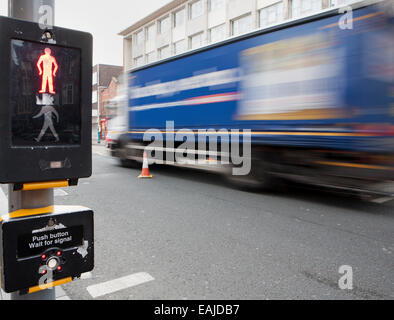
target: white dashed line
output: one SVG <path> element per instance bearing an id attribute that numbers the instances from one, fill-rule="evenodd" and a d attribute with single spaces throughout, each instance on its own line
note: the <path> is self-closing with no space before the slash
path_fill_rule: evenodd
<path id="1" fill-rule="evenodd" d="M 101 156 L 105 156 L 107 155 L 100 152 L 95 152 L 93 153 Z"/>
<path id="2" fill-rule="evenodd" d="M 71 300 L 71 299 L 66 293 L 59 285 L 58 287 L 54 287 L 55 291 L 56 300 Z"/>
<path id="3" fill-rule="evenodd" d="M 152 276 L 147 273 L 141 272 L 143 273 L 138 273 L 109 281 L 87 287 L 87 290 L 92 297 L 95 298 L 102 296 L 122 290 L 132 287 L 140 285 L 154 280 Z"/>
<path id="4" fill-rule="evenodd" d="M 81 275 L 80 279 L 82 280 L 91 279 L 93 276 L 91 272 L 87 272 L 82 274 Z"/>
<path id="5" fill-rule="evenodd" d="M 55 197 L 60 196 L 67 196 L 68 194 L 67 192 L 62 189 L 55 189 L 54 191 L 54 195 Z"/>

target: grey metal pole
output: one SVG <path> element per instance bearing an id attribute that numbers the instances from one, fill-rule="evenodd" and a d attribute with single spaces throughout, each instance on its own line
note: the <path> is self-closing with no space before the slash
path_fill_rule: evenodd
<path id="1" fill-rule="evenodd" d="M 9 8 L 8 15 L 11 17 L 43 24 L 45 29 L 45 24 L 49 24 L 48 26 L 49 30 L 54 24 L 54 8 L 55 10 L 54 0 L 9 0 Z M 47 189 L 32 191 L 14 191 L 14 185 L 8 185 L 8 196 L 9 212 L 13 212 L 20 209 L 33 209 L 49 207 L 54 204 L 54 193 L 53 189 Z M 11 293 L 11 300 L 56 300 L 55 289 L 48 289 L 31 294 L 21 295 L 19 292 Z"/>

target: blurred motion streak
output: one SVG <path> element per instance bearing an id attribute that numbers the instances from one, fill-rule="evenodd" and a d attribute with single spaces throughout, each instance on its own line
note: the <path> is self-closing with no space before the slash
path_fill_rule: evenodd
<path id="1" fill-rule="evenodd" d="M 337 188 L 393 195 L 394 167 L 394 25 L 392 1 L 369 1 L 352 4 L 352 29 L 340 28 L 341 10 L 333 9 L 298 20 L 289 21 L 148 65 L 133 69 L 129 72 L 128 131 L 119 137 L 119 143 L 112 153 L 126 163 L 140 161 L 149 142 L 143 140 L 143 132 L 153 128 L 163 133 L 164 150 L 174 153 L 185 152 L 175 149 L 192 135 L 196 142 L 191 152 L 196 158 L 203 153 L 210 162 L 209 169 L 228 154 L 224 152 L 234 137 L 231 133 L 227 139 L 218 139 L 213 150 L 210 143 L 202 149 L 200 141 L 209 142 L 209 129 L 215 132 L 236 130 L 240 131 L 239 144 L 251 143 L 252 171 L 235 182 L 243 184 L 248 183 L 269 188 L 273 178 L 278 177 Z M 150 146 L 151 157 L 158 162 L 173 165 L 181 165 L 165 152 L 157 152 Z M 244 141 L 241 133 L 245 130 L 251 130 L 251 141 Z M 186 132 L 182 141 L 173 139 L 175 133 Z M 169 120 L 175 124 L 171 131 L 165 126 Z M 224 164 L 217 170 L 229 173 Z M 208 132 L 201 135 L 201 129 Z"/>

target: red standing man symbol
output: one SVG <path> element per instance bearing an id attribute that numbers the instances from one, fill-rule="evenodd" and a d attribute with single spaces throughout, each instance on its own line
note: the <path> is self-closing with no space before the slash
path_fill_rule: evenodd
<path id="1" fill-rule="evenodd" d="M 39 75 L 42 76 L 42 85 L 41 89 L 38 93 L 46 93 L 47 91 L 47 87 L 49 87 L 49 93 L 51 94 L 55 94 L 53 77 L 55 77 L 58 70 L 58 65 L 56 59 L 51 55 L 52 53 L 51 49 L 47 48 L 45 50 L 45 54 L 41 55 L 37 63 L 37 67 L 39 71 Z"/>

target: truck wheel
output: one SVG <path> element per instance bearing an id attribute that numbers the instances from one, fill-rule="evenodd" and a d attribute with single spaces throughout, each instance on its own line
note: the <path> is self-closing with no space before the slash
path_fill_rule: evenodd
<path id="1" fill-rule="evenodd" d="M 138 164 L 137 161 L 126 158 L 126 154 L 125 156 L 126 151 L 124 148 L 120 148 L 119 153 L 119 158 L 120 164 L 122 167 L 129 168 L 137 168 Z"/>
<path id="2" fill-rule="evenodd" d="M 270 175 L 264 162 L 260 160 L 261 161 L 253 160 L 252 165 L 251 171 L 248 175 L 242 176 L 237 176 L 233 175 L 231 169 L 226 175 L 226 180 L 233 186 L 241 190 L 254 192 L 261 191 L 269 191 L 273 189 L 275 184 L 272 175 Z"/>
<path id="3" fill-rule="evenodd" d="M 246 191 L 266 191 L 271 190 L 272 184 L 272 177 L 267 174 L 263 177 L 257 177 L 252 174 L 245 176 L 235 176 L 230 173 L 226 175 L 226 180 L 233 186 L 238 189 Z"/>
<path id="4" fill-rule="evenodd" d="M 122 167 L 127 168 L 137 168 L 137 164 L 136 161 L 131 160 L 127 159 L 120 159 L 120 163 Z"/>

